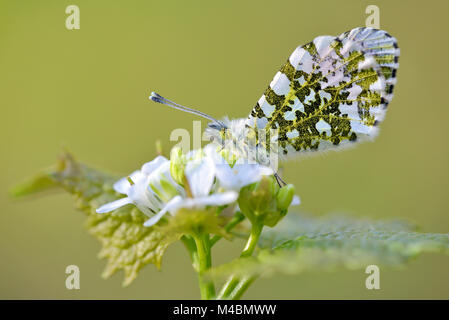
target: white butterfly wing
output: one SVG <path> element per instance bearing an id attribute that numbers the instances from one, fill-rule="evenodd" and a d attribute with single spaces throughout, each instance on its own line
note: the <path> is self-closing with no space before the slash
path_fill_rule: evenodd
<path id="1" fill-rule="evenodd" d="M 278 129 L 278 142 L 282 155 L 295 155 L 312 150 L 339 149 L 354 142 L 367 140 L 376 136 L 378 124 L 384 119 L 387 106 L 392 99 L 398 65 L 399 51 L 396 40 L 385 31 L 369 28 L 356 28 L 337 37 L 323 36 L 315 38 L 312 42 L 297 48 L 277 74 L 252 111 L 246 122 L 248 126 L 267 129 Z"/>

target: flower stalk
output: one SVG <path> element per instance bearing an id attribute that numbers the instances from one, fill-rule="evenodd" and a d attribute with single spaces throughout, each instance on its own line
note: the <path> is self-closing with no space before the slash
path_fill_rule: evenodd
<path id="1" fill-rule="evenodd" d="M 245 276 L 237 283 L 231 293 L 228 294 L 227 299 L 232 300 L 239 300 L 246 291 L 250 286 L 256 279 L 258 277 L 252 276 L 253 277 Z"/>
<path id="2" fill-rule="evenodd" d="M 255 279 L 254 277 L 251 281 L 245 277 L 241 279 L 235 275 L 231 275 L 224 285 L 217 298 L 218 299 L 234 299 L 235 296 L 241 296 Z M 250 235 L 244 248 L 240 255 L 241 258 L 247 258 L 251 257 L 256 247 L 263 228 L 263 224 L 259 223 L 253 223 Z"/>
<path id="3" fill-rule="evenodd" d="M 209 239 L 209 235 L 205 234 L 206 235 L 195 235 L 194 238 L 196 246 L 197 258 L 197 269 L 201 298 L 204 300 L 209 300 L 215 298 L 215 289 L 213 281 L 210 280 L 205 277 L 205 274 L 211 266 L 211 253 Z"/>

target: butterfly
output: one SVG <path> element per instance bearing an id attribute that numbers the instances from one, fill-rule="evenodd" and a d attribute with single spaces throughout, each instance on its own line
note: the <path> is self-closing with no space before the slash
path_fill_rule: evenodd
<path id="1" fill-rule="evenodd" d="M 396 39 L 385 31 L 366 27 L 359 27 L 343 33 L 337 37 L 331 36 L 318 36 L 311 42 L 296 48 L 275 76 L 247 118 L 231 120 L 227 119 L 217 120 L 202 112 L 177 104 L 153 92 L 149 99 L 183 111 L 193 113 L 210 120 L 205 133 L 211 140 L 227 149 L 231 145 L 235 153 L 262 164 L 274 167 L 274 158 L 281 157 L 287 159 L 298 155 L 327 150 L 339 150 L 359 142 L 371 140 L 377 136 L 379 123 L 383 121 L 387 108 L 393 97 L 393 90 L 395 86 L 400 52 Z"/>

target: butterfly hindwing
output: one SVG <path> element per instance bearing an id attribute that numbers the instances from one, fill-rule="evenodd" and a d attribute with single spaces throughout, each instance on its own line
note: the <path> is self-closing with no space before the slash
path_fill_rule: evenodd
<path id="1" fill-rule="evenodd" d="M 375 137 L 378 125 L 384 118 L 387 106 L 392 98 L 398 64 L 399 49 L 394 38 L 384 31 L 370 28 L 357 28 L 342 34 L 338 37 L 326 36 L 317 37 L 312 42 L 297 48 L 277 74 L 252 111 L 247 121 L 249 126 L 261 129 L 278 129 L 278 141 L 281 152 L 286 155 L 295 155 L 299 152 L 340 148 L 353 142 L 360 141 Z"/>

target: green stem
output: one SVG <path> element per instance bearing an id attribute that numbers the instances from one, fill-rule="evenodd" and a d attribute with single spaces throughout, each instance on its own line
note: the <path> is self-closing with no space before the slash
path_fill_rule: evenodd
<path id="1" fill-rule="evenodd" d="M 192 263 L 196 269 L 196 267 L 198 258 L 197 257 L 197 251 L 195 242 L 192 237 L 185 235 L 184 234 L 181 238 L 182 243 L 183 243 L 187 250 Z"/>
<path id="2" fill-rule="evenodd" d="M 244 248 L 240 256 L 242 258 L 246 258 L 251 257 L 257 245 L 263 226 L 262 224 L 253 224 L 250 235 Z M 218 299 L 227 299 L 231 298 L 231 295 L 238 285 L 239 285 L 240 281 L 239 277 L 233 274 L 227 281 L 224 285 L 218 296 Z M 246 288 L 242 289 L 243 290 L 240 295 L 243 293 L 252 282 L 253 281 L 246 283 Z"/>
<path id="3" fill-rule="evenodd" d="M 194 237 L 195 242 L 197 251 L 197 268 L 201 297 L 204 300 L 208 300 L 212 299 L 215 295 L 215 290 L 213 282 L 205 278 L 205 273 L 211 266 L 211 254 L 209 240 L 209 235 L 199 235 Z"/>
<path id="4" fill-rule="evenodd" d="M 256 249 L 257 243 L 258 241 L 263 228 L 263 224 L 253 224 L 252 227 L 250 235 L 244 249 L 243 250 L 240 256 L 240 257 L 244 258 L 245 257 L 250 257 L 254 251 L 255 247 Z"/>
<path id="5" fill-rule="evenodd" d="M 237 284 L 232 292 L 228 295 L 227 299 L 235 300 L 239 300 L 249 287 L 254 281 L 257 277 L 253 276 L 254 277 L 245 277 L 240 280 Z"/>

